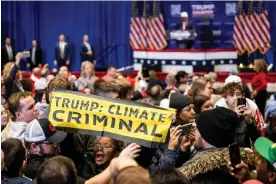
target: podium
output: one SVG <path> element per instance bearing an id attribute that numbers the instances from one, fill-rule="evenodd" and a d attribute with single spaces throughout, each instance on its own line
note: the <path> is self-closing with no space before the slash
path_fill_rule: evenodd
<path id="1" fill-rule="evenodd" d="M 167 40 L 175 40 L 178 44 L 180 49 L 186 49 L 184 48 L 191 49 L 192 47 L 194 42 L 195 36 L 195 31 L 193 30 L 168 30 L 166 36 Z"/>

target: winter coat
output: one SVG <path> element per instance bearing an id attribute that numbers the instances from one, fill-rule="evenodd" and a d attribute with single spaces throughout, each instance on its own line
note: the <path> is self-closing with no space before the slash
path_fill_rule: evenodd
<path id="1" fill-rule="evenodd" d="M 215 148 L 211 149 L 207 149 L 199 152 L 191 159 L 185 163 L 179 169 L 182 174 L 188 179 L 189 179 L 192 184 L 239 184 L 238 180 L 234 176 L 230 175 L 229 171 L 227 167 L 227 164 L 229 160 L 229 155 L 228 148 Z M 246 151 L 241 147 L 241 155 L 242 161 L 249 165 L 250 167 L 255 168 L 257 164 L 257 155 L 251 152 Z"/>

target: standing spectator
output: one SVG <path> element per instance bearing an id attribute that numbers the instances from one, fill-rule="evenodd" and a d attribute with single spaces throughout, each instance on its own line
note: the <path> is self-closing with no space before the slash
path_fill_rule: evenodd
<path id="1" fill-rule="evenodd" d="M 199 117 L 197 123 L 197 127 L 195 135 L 195 147 L 198 151 L 195 156 L 184 164 L 179 170 L 191 183 L 196 184 L 202 183 L 211 184 L 223 183 L 226 184 L 237 184 L 239 183 L 237 179 L 228 172 L 227 165 L 229 157 L 225 156 L 228 154 L 228 149 L 225 149 L 231 144 L 235 142 L 234 138 L 237 125 L 239 121 L 237 114 L 234 112 L 225 108 L 219 107 L 214 109 L 203 112 Z M 253 153 L 249 156 L 250 153 L 245 153 L 245 151 L 241 149 L 241 158 L 246 162 L 254 163 L 255 162 L 249 159 L 255 158 Z"/>
<path id="2" fill-rule="evenodd" d="M 94 69 L 94 65 L 90 62 L 88 61 L 86 61 L 82 63 L 81 74 L 79 78 L 76 82 L 76 86 L 80 92 L 81 91 L 90 94 L 93 92 L 94 88 L 94 84 L 97 79 L 98 79 L 95 75 Z"/>
<path id="3" fill-rule="evenodd" d="M 174 123 L 177 127 L 177 125 L 181 125 L 189 123 L 194 123 L 195 119 L 194 105 L 190 98 L 181 94 L 177 92 L 172 94 L 171 94 L 169 106 L 171 108 L 173 108 L 177 110 L 176 113 L 176 119 Z"/>
<path id="4" fill-rule="evenodd" d="M 22 53 L 18 53 L 16 56 L 16 60 L 14 64 L 14 62 L 10 62 L 5 65 L 2 77 L 3 77 L 5 88 L 6 95 L 5 93 L 6 100 L 7 99 L 14 93 L 19 92 L 23 92 L 24 90 L 20 81 L 22 80 L 22 76 L 20 70 L 19 72 L 19 68 L 20 62 L 23 56 Z"/>
<path id="5" fill-rule="evenodd" d="M 21 140 L 11 138 L 7 140 L 3 142 L 2 141 L 1 147 L 5 155 L 4 157 L 4 161 L 6 169 L 3 173 L 2 171 L 1 182 L 3 184 L 32 184 L 32 181 L 24 177 L 23 176 L 23 171 L 26 166 L 27 157 L 27 153 L 25 147 Z"/>
<path id="6" fill-rule="evenodd" d="M 81 58 L 81 62 L 88 61 L 89 61 L 94 64 L 96 64 L 95 56 L 95 52 L 94 49 L 89 42 L 89 38 L 88 35 L 84 35 L 83 38 L 83 43 L 81 45 L 80 54 Z"/>
<path id="7" fill-rule="evenodd" d="M 1 69 L 3 69 L 3 68 L 8 62 L 16 60 L 15 59 L 15 55 L 16 53 L 14 48 L 11 43 L 11 39 L 10 38 L 6 38 L 5 40 L 5 44 L 2 48 L 1 53 Z"/>
<path id="8" fill-rule="evenodd" d="M 109 66 L 107 69 L 107 74 L 101 78 L 103 79 L 103 80 L 107 82 L 111 82 L 115 80 L 117 75 L 115 74 L 117 74 L 117 70 L 116 67 L 112 66 Z"/>
<path id="9" fill-rule="evenodd" d="M 262 135 L 265 135 L 265 123 L 264 119 L 257 106 L 253 101 L 247 98 L 246 97 L 246 101 L 247 103 L 249 108 L 250 108 L 252 115 L 254 118 L 257 124 L 258 128 Z M 226 86 L 230 83 L 235 83 L 241 85 L 242 81 L 240 77 L 235 75 L 230 75 L 230 76 L 226 78 L 224 85 L 224 92 L 228 90 L 225 90 L 225 86 Z M 225 98 L 222 98 L 215 103 L 215 107 L 220 106 L 218 107 L 223 107 L 228 108 L 228 105 Z M 236 88 L 241 90 L 241 94 L 244 94 L 243 88 L 241 87 L 235 87 L 234 89 L 230 90 L 232 94 L 234 94 L 233 90 L 236 89 Z"/>
<path id="10" fill-rule="evenodd" d="M 8 109 L 12 116 L 12 120 L 11 124 L 4 129 L 1 136 L 2 140 L 3 141 L 4 141 L 9 138 L 16 138 L 23 141 L 24 139 L 26 128 L 29 123 L 30 122 L 34 119 L 38 117 L 39 114 L 36 107 L 35 106 L 35 101 L 32 94 L 28 92 L 19 92 L 14 94 L 9 98 L 8 103 Z"/>
<path id="11" fill-rule="evenodd" d="M 184 71 L 178 71 L 176 75 L 175 76 L 177 82 L 176 85 L 178 88 L 179 86 L 185 84 L 183 85 L 187 85 L 188 79 L 188 74 Z"/>
<path id="12" fill-rule="evenodd" d="M 66 132 L 56 131 L 55 129 L 48 119 L 35 119 L 29 123 L 26 129 L 25 139 L 26 143 L 26 147 L 29 151 L 29 155 L 26 169 L 24 170 L 24 174 L 29 178 L 33 179 L 37 176 L 37 171 L 41 164 L 48 158 L 55 156 L 57 152 L 59 146 L 58 144 L 62 141 L 63 141 L 66 136 Z"/>
<path id="13" fill-rule="evenodd" d="M 206 80 L 207 79 L 201 78 L 199 78 L 195 80 L 192 85 L 191 88 L 188 93 L 188 96 L 193 99 L 196 95 L 204 95 L 211 98 L 212 92 L 212 87 L 211 82 Z"/>
<path id="14" fill-rule="evenodd" d="M 71 52 L 69 44 L 65 41 L 65 37 L 62 33 L 59 37 L 59 42 L 56 44 L 55 49 L 55 56 L 54 65 L 59 67 L 64 66 L 66 65 L 67 67 L 71 64 L 70 63 Z"/>
<path id="15" fill-rule="evenodd" d="M 41 67 L 42 63 L 42 51 L 38 43 L 37 44 L 37 40 L 33 40 L 32 42 L 32 46 L 29 50 L 30 54 L 30 57 L 28 59 L 28 68 L 30 68 L 31 72 L 33 68 L 37 67 Z"/>
<path id="16" fill-rule="evenodd" d="M 264 112 L 266 103 L 267 95 L 267 72 L 268 74 L 267 68 L 267 64 L 265 60 L 263 59 L 256 59 L 254 62 L 254 70 L 255 70 L 257 74 L 253 77 L 252 82 L 251 80 L 253 90 L 252 95 L 254 98 L 259 109 L 263 116 L 264 116 Z"/>

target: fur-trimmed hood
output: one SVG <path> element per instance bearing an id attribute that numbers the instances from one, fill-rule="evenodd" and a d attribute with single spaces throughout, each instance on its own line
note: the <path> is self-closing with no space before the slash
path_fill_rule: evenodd
<path id="1" fill-rule="evenodd" d="M 180 171 L 187 179 L 192 180 L 192 179 L 200 174 L 204 174 L 214 170 L 217 169 L 224 168 L 226 167 L 229 160 L 230 161 L 228 148 L 216 148 L 214 149 L 209 149 L 198 152 L 194 157 L 182 165 L 179 169 Z M 256 161 L 256 156 L 254 153 L 243 148 L 240 149 L 240 150 L 242 161 L 246 163 L 252 167 L 255 168 L 257 164 Z"/>

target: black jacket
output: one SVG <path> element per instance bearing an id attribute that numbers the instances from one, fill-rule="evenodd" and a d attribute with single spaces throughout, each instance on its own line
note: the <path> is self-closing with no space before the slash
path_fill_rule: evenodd
<path id="1" fill-rule="evenodd" d="M 4 65 L 10 61 L 15 61 L 15 53 L 16 55 L 15 51 L 16 52 L 13 46 L 11 46 L 12 51 L 13 55 L 13 56 L 12 60 L 9 59 L 7 50 L 5 45 L 4 45 L 1 50 L 1 67 L 3 70 Z"/>
<path id="2" fill-rule="evenodd" d="M 30 68 L 32 69 L 39 66 L 41 63 L 42 65 L 42 59 L 43 59 L 42 55 L 42 51 L 40 47 L 37 47 L 35 51 L 35 63 L 32 62 L 32 55 L 33 49 L 31 48 L 29 49 L 30 55 L 30 57 L 28 59 L 28 63 L 30 64 Z"/>
<path id="3" fill-rule="evenodd" d="M 80 50 L 81 62 L 85 61 L 89 61 L 93 63 L 95 61 L 96 57 L 95 58 L 95 53 L 94 49 L 90 43 L 92 54 L 93 55 L 88 55 L 87 52 L 88 52 L 88 48 L 83 44 L 85 43 L 82 43 L 81 46 Z"/>
<path id="4" fill-rule="evenodd" d="M 189 20 L 186 26 L 186 30 L 190 30 L 194 29 L 193 25 L 194 24 L 190 21 Z M 179 23 L 176 25 L 176 29 L 183 30 L 183 23 L 181 23 L 183 22 Z"/>
<path id="5" fill-rule="evenodd" d="M 19 69 L 17 65 L 15 64 L 14 64 L 12 69 L 11 69 L 10 73 L 6 79 L 4 80 L 5 90 L 5 96 L 7 100 L 12 94 L 13 94 L 17 92 L 23 91 L 23 89 L 22 85 L 20 81 L 16 80 L 16 76 L 17 72 Z"/>
<path id="6" fill-rule="evenodd" d="M 31 184 L 34 183 L 30 180 L 26 178 L 22 177 L 16 177 L 14 178 L 6 178 L 1 180 L 1 184 Z"/>

